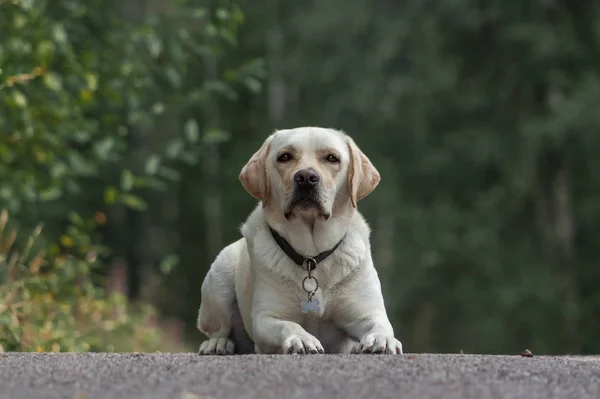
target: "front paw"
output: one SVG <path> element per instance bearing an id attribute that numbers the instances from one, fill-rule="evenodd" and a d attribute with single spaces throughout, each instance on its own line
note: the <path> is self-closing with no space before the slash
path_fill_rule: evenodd
<path id="1" fill-rule="evenodd" d="M 323 354 L 324 350 L 321 344 L 318 339 L 311 335 L 307 333 L 306 335 L 293 335 L 289 337 L 285 340 L 283 344 L 282 349 L 283 354 Z"/>
<path id="2" fill-rule="evenodd" d="M 227 338 L 210 338 L 210 339 L 203 341 L 199 349 L 198 354 L 203 355 L 233 355 L 235 351 L 235 347 L 234 342 Z"/>
<path id="3" fill-rule="evenodd" d="M 365 335 L 360 343 L 362 353 L 385 354 L 403 354 L 402 345 L 400 341 L 391 336 L 375 333 Z"/>

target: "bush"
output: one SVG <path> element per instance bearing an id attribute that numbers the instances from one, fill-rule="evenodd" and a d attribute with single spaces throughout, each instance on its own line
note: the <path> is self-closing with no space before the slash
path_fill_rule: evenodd
<path id="1" fill-rule="evenodd" d="M 16 231 L 8 227 L 8 214 L 4 210 L 0 216 L 0 270 L 3 284 L 0 288 L 0 351 L 154 351 L 167 348 L 182 349 L 170 347 L 164 336 L 153 324 L 155 313 L 150 305 L 131 306 L 124 295 L 118 292 L 108 292 L 99 275 L 95 273 L 101 248 L 82 245 L 76 239 L 64 235 L 63 241 L 77 249 L 78 256 L 70 254 L 48 254 L 45 248 L 56 249 L 57 245 L 43 245 L 40 235 L 42 230 L 40 226 L 20 240 Z M 72 225 L 74 232 L 80 228 Z M 87 227 L 93 227 L 94 223 L 90 222 Z"/>
<path id="2" fill-rule="evenodd" d="M 195 165 L 204 143 L 225 140 L 229 134 L 213 126 L 204 129 L 196 114 L 208 103 L 224 98 L 235 99 L 235 88 L 244 85 L 255 89 L 262 70 L 261 62 L 251 62 L 238 68 L 227 68 L 223 76 L 213 76 L 208 82 L 197 82 L 206 60 L 223 57 L 223 50 L 234 45 L 236 29 L 243 19 L 237 7 L 218 10 L 216 21 L 208 20 L 206 11 L 185 0 L 173 1 L 173 11 L 138 23 L 121 18 L 118 3 L 100 1 L 56 0 L 0 1 L 0 142 L 0 209 L 4 209 L 0 232 L 0 321 L 0 349 L 6 351 L 91 351 L 175 349 L 157 329 L 155 310 L 144 304 L 130 304 L 122 293 L 107 290 L 107 280 L 101 275 L 109 267 L 98 259 L 112 252 L 97 245 L 102 239 L 95 228 L 104 223 L 104 213 L 115 207 L 144 211 L 148 207 L 143 195 L 150 189 L 165 189 L 178 178 L 177 164 Z M 134 144 L 149 131 L 164 125 L 169 125 L 168 132 L 136 149 Z M 15 232 L 44 223 L 29 234 Z M 8 227 L 8 213 L 13 221 L 14 229 Z"/>

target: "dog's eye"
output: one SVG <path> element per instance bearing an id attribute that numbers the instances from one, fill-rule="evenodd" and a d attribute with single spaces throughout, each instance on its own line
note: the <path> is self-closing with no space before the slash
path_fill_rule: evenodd
<path id="1" fill-rule="evenodd" d="M 338 163 L 340 162 L 338 158 L 334 155 L 332 154 L 328 154 L 326 158 L 327 161 L 333 163 Z"/>
<path id="2" fill-rule="evenodd" d="M 287 162 L 291 160 L 292 158 L 291 154 L 287 153 L 284 153 L 280 155 L 277 160 L 279 162 Z"/>

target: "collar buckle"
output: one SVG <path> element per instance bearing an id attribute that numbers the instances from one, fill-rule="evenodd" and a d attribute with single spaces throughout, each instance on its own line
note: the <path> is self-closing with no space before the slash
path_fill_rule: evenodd
<path id="1" fill-rule="evenodd" d="M 305 256 L 304 258 L 303 267 L 308 273 L 310 277 L 311 272 L 315 270 L 317 266 L 317 262 L 314 258 Z"/>

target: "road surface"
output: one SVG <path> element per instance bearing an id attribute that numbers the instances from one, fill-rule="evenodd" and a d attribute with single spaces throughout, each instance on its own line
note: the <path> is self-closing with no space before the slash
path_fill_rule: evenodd
<path id="1" fill-rule="evenodd" d="M 104 398 L 146 398 L 193 399 L 248 398 L 317 399 L 392 398 L 496 399 L 505 398 L 550 399 L 559 398 L 600 399 L 600 357 L 583 358 L 457 355 L 348 355 L 273 356 L 259 355 L 220 357 L 201 357 L 194 354 L 0 354 L 0 399 L 17 398 L 75 398 L 79 399 Z"/>

